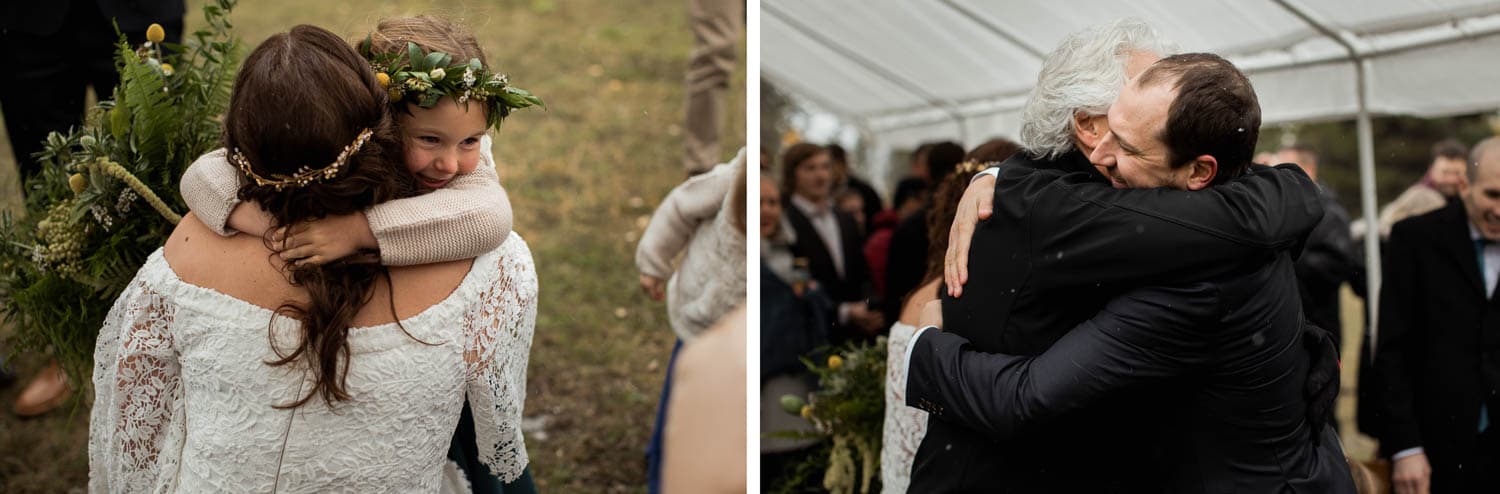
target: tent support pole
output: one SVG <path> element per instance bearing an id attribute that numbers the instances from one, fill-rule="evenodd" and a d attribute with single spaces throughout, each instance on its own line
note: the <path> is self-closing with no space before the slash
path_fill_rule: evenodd
<path id="1" fill-rule="evenodd" d="M 1358 105 L 1357 134 L 1360 162 L 1361 207 L 1366 225 L 1366 234 L 1364 239 L 1366 258 L 1366 319 L 1369 323 L 1369 345 L 1371 359 L 1375 352 L 1378 335 L 1378 322 L 1379 290 L 1382 278 L 1380 244 L 1380 228 L 1375 190 L 1372 122 L 1367 106 L 1366 61 L 1356 61 L 1356 82 L 1358 86 Z M 1334 328 L 1340 332 L 1343 328 Z"/>
<path id="2" fill-rule="evenodd" d="M 1367 282 L 1366 319 L 1369 323 L 1369 346 L 1372 357 L 1375 351 L 1378 333 L 1378 307 L 1381 278 L 1380 233 L 1374 186 L 1374 164 L 1372 127 L 1367 100 L 1367 60 L 1351 41 L 1351 37 L 1335 31 L 1295 0 L 1274 0 L 1275 3 L 1345 49 L 1356 71 L 1357 117 L 1357 135 L 1360 160 L 1361 206 L 1366 224 L 1365 246 Z M 1332 328 L 1339 331 L 1343 328 Z"/>

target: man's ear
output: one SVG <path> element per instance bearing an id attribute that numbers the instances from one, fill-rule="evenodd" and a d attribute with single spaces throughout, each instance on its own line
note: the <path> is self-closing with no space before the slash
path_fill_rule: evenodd
<path id="1" fill-rule="evenodd" d="M 1186 185 L 1187 190 L 1201 190 L 1209 186 L 1216 176 L 1218 166 L 1216 158 L 1210 155 L 1200 155 L 1186 165 L 1188 174 Z"/>
<path id="2" fill-rule="evenodd" d="M 1072 124 L 1075 135 L 1085 149 L 1096 149 L 1108 131 L 1106 116 L 1101 115 L 1092 115 L 1082 112 L 1074 112 Z"/>

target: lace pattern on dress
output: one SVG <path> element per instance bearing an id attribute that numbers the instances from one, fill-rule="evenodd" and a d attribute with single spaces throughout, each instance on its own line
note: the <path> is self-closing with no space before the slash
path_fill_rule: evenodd
<path id="1" fill-rule="evenodd" d="M 891 327 L 888 340 L 887 371 L 885 398 L 885 417 L 882 436 L 881 465 L 882 484 L 885 492 L 906 492 L 910 482 L 910 475 L 915 453 L 926 433 L 928 414 L 918 409 L 906 406 L 906 391 L 907 371 L 904 360 L 906 351 L 917 328 L 898 322 Z"/>
<path id="2" fill-rule="evenodd" d="M 161 471 L 175 468 L 177 456 L 174 452 L 163 453 L 170 438 L 181 439 L 180 428 L 182 385 L 174 338 L 170 332 L 176 309 L 163 297 L 149 288 L 143 280 L 137 280 L 128 287 L 111 310 L 101 330 L 96 348 L 94 380 L 96 399 L 91 413 L 90 450 L 91 492 L 141 492 L 156 488 Z"/>
<path id="3" fill-rule="evenodd" d="M 501 245 L 498 266 L 499 280 L 484 291 L 465 318 L 465 334 L 470 339 L 465 351 L 469 400 L 474 416 L 479 459 L 501 480 L 508 482 L 518 479 L 529 460 L 520 426 L 526 391 L 526 373 L 536 318 L 538 288 L 532 256 L 528 246 L 520 237 L 513 235 Z"/>

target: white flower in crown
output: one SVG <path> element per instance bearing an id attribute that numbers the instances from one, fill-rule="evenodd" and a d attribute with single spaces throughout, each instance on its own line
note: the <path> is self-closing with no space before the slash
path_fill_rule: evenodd
<path id="1" fill-rule="evenodd" d="M 465 89 L 458 99 L 458 103 L 462 104 L 467 102 L 470 98 L 471 93 L 472 89 Z"/>
<path id="2" fill-rule="evenodd" d="M 508 84 L 508 76 L 504 74 L 495 74 L 491 79 L 491 81 L 501 84 Z"/>
<path id="3" fill-rule="evenodd" d="M 438 67 L 440 68 L 435 68 L 430 71 L 429 74 L 430 79 L 434 81 L 441 81 L 446 75 L 445 69 Z"/>
<path id="4" fill-rule="evenodd" d="M 465 87 L 472 87 L 477 80 L 474 69 L 471 65 L 465 69 L 462 78 L 462 80 Z"/>

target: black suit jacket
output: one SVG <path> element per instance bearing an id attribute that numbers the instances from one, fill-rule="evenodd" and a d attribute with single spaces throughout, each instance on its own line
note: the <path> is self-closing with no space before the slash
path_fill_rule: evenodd
<path id="1" fill-rule="evenodd" d="M 1325 215 L 1309 236 L 1305 248 L 1295 265 L 1304 312 L 1308 320 L 1330 333 L 1338 348 L 1342 348 L 1342 331 L 1339 288 L 1345 283 L 1356 279 L 1363 267 L 1354 257 L 1354 243 L 1349 231 L 1350 222 L 1348 214 L 1330 190 L 1321 187 L 1320 200 L 1323 204 Z"/>
<path id="2" fill-rule="evenodd" d="M 926 274 L 930 244 L 928 236 L 929 230 L 926 222 L 930 207 L 924 207 L 901 221 L 892 234 L 890 241 L 889 254 L 887 258 L 885 292 L 883 296 L 884 301 L 882 309 L 887 321 L 894 321 L 899 317 L 904 299 L 914 290 L 920 287 Z"/>
<path id="3" fill-rule="evenodd" d="M 797 206 L 788 202 L 783 211 L 796 236 L 796 241 L 791 249 L 794 256 L 808 259 L 808 267 L 811 276 L 835 304 L 847 302 L 866 302 L 873 291 L 856 224 L 848 214 L 835 210 L 844 254 L 844 273 L 841 277 L 835 268 L 829 248 L 817 233 L 807 216 L 803 214 Z M 829 342 L 835 345 L 853 339 L 869 339 L 865 334 L 852 327 L 838 324 L 835 317 L 829 332 Z"/>
<path id="4" fill-rule="evenodd" d="M 1432 469 L 1433 492 L 1500 492 L 1493 459 L 1500 451 L 1495 437 L 1500 401 L 1493 399 L 1500 383 L 1500 301 L 1486 295 L 1476 249 L 1470 235 L 1468 219 L 1462 201 L 1452 201 L 1442 209 L 1397 223 L 1392 229 L 1385 258 L 1375 359 L 1377 402 L 1385 405 L 1379 433 L 1382 453 L 1387 456 L 1411 447 L 1422 446 Z M 1478 432 L 1479 410 L 1488 398 L 1492 427 L 1484 436 Z M 1488 479 L 1478 475 L 1488 470 Z"/>
<path id="5" fill-rule="evenodd" d="M 1185 493 L 1277 492 L 1352 493 L 1355 489 L 1337 437 L 1329 423 L 1311 423 L 1303 389 L 1313 360 L 1305 346 L 1298 291 L 1290 257 L 1284 253 L 1273 260 L 1209 280 L 1175 285 L 1137 288 L 1111 300 L 1102 311 L 1069 332 L 1039 356 L 1027 357 L 977 352 L 962 336 L 928 329 L 913 342 L 907 400 L 931 411 L 933 421 L 953 422 L 1003 441 L 1046 428 L 1081 411 L 1109 405 L 1117 412 L 1153 418 L 1152 422 L 1173 424 L 1170 428 L 1151 427 L 1157 435 L 1150 441 L 1124 445 L 1140 454 L 1152 445 L 1158 484 L 1107 486 L 1103 489 Z M 1176 396 L 1168 401 L 1143 399 L 1165 390 Z M 1075 450 L 1094 448 L 1094 442 L 1066 445 Z"/>
<path id="6" fill-rule="evenodd" d="M 970 247 L 970 276 L 961 299 L 942 294 L 945 330 L 969 339 L 976 350 L 1035 356 L 1101 309 L 1108 300 L 1128 287 L 1211 278 L 1246 265 L 1263 264 L 1282 250 L 1300 251 L 1300 243 L 1322 216 L 1316 186 L 1297 166 L 1255 167 L 1243 177 L 1197 192 L 1156 189 L 1112 189 L 1080 153 L 1073 152 L 1053 161 L 1036 161 L 1019 154 L 1003 164 L 996 185 L 994 215 L 979 225 Z M 1153 492 L 1153 457 L 1139 446 L 1159 420 L 1119 413 L 1124 408 L 1107 404 L 1074 414 L 1059 423 L 1000 445 L 960 425 L 934 419 L 914 461 L 911 484 L 922 492 L 989 491 L 998 484 L 1013 492 Z"/>

